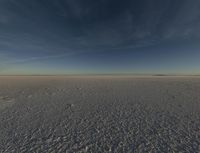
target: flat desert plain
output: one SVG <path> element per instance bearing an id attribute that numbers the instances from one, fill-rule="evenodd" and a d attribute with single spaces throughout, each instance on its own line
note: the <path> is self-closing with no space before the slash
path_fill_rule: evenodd
<path id="1" fill-rule="evenodd" d="M 40 76 L 34 77 L 16 76 L 9 77 L 4 76 L 0 78 L 0 153 L 80 153 L 85 152 L 98 153 L 113 152 L 118 153 L 125 152 L 139 152 L 143 153 L 148 152 L 176 152 L 192 152 L 190 153 L 200 152 L 200 78 L 196 77 L 168 77 L 164 76 L 144 77 L 120 77 L 106 76 L 76 77 Z"/>

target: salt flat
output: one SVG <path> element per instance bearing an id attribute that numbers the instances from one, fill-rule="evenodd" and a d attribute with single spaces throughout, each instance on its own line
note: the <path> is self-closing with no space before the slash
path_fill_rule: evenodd
<path id="1" fill-rule="evenodd" d="M 42 153 L 61 153 L 65 152 L 69 153 L 78 152 L 144 152 L 200 152 L 200 78 L 196 77 L 111 77 L 93 77 L 95 76 L 87 77 L 52 77 L 48 76 L 44 77 L 21 77 L 23 76 L 9 77 L 0 77 L 0 153 L 31 153 L 35 152 Z"/>

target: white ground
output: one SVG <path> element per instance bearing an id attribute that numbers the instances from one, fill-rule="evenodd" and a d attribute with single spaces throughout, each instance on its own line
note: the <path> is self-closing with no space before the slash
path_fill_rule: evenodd
<path id="1" fill-rule="evenodd" d="M 200 152 L 200 78 L 174 77 L 149 77 L 133 78 L 129 77 L 125 78 L 115 77 L 74 77 L 69 78 L 61 77 L 0 77 L 0 153 L 29 153 L 36 152 L 40 153 L 85 152 L 117 152 L 115 153 L 126 152 Z"/>

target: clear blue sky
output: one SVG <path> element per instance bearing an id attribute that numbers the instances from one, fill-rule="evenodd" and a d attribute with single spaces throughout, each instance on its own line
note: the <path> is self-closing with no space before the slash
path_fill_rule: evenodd
<path id="1" fill-rule="evenodd" d="M 137 73 L 154 74 L 158 73 L 189 74 L 200 74 L 200 0 L 125 0 L 47 0 L 0 0 L 0 74 L 85 74 L 98 73 L 102 74 L 109 73 Z"/>

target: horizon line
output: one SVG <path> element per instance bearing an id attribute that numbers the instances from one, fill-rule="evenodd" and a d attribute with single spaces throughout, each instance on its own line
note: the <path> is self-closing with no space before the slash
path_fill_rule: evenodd
<path id="1" fill-rule="evenodd" d="M 157 77 L 162 76 L 200 76 L 200 74 L 183 74 L 179 73 L 175 74 L 171 73 L 166 74 L 164 73 L 157 73 L 153 74 L 149 73 L 150 74 L 146 73 L 81 73 L 83 74 L 79 73 L 81 74 L 0 74 L 0 76 L 159 76 Z"/>

